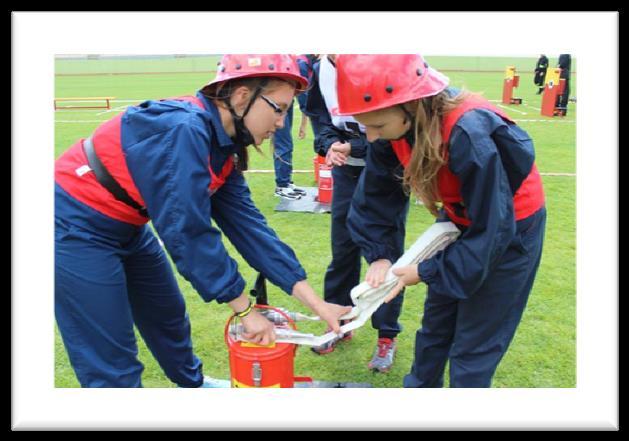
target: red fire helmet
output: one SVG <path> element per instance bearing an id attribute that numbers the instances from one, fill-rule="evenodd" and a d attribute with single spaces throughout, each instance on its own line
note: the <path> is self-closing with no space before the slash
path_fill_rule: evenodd
<path id="1" fill-rule="evenodd" d="M 338 105 L 340 115 L 353 115 L 382 109 L 417 99 L 433 96 L 444 90 L 448 86 L 449 78 L 430 67 L 419 54 L 375 54 L 367 55 L 345 54 L 336 57 Z"/>
<path id="2" fill-rule="evenodd" d="M 219 64 L 218 70 L 216 78 L 205 86 L 215 86 L 226 81 L 239 78 L 254 77 L 273 77 L 287 80 L 297 82 L 297 93 L 303 92 L 308 87 L 308 80 L 300 75 L 300 71 L 294 56 L 287 54 L 228 54 L 223 56 Z"/>

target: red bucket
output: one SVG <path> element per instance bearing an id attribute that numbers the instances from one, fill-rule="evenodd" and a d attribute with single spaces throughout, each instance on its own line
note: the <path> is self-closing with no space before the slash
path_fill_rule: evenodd
<path id="1" fill-rule="evenodd" d="M 312 380 L 307 377 L 294 377 L 294 359 L 297 346 L 289 343 L 275 343 L 269 346 L 262 346 L 242 341 L 235 340 L 230 334 L 229 329 L 236 316 L 232 316 L 228 321 L 225 328 L 225 341 L 228 347 L 230 368 L 231 384 L 232 388 L 250 388 L 254 387 L 265 388 L 293 388 L 296 380 Z M 281 310 L 264 305 L 255 305 L 259 309 L 267 308 L 272 309 L 285 316 L 291 328 L 296 329 L 295 323 Z"/>

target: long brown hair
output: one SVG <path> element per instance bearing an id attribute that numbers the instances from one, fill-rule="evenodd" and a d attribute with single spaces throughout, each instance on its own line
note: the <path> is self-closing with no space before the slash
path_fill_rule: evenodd
<path id="1" fill-rule="evenodd" d="M 406 189 L 414 194 L 434 216 L 438 217 L 438 208 L 437 203 L 440 199 L 437 178 L 439 169 L 445 164 L 444 153 L 444 143 L 441 133 L 441 123 L 443 116 L 455 108 L 466 98 L 472 94 L 464 90 L 452 98 L 445 90 L 432 97 L 417 100 L 415 119 L 414 143 L 411 158 L 408 165 L 404 170 L 403 183 Z"/>

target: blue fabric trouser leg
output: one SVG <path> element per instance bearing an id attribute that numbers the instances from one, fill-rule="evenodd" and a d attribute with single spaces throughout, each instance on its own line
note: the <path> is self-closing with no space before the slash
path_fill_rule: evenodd
<path id="1" fill-rule="evenodd" d="M 284 127 L 276 130 L 273 138 L 274 156 L 274 164 L 277 187 L 287 187 L 291 181 L 292 169 L 292 164 L 293 142 L 292 135 L 293 113 L 293 105 L 291 104 L 285 118 Z"/>
<path id="2" fill-rule="evenodd" d="M 332 171 L 333 183 L 333 195 L 331 209 L 331 243 L 332 259 L 326 271 L 324 281 L 324 299 L 328 302 L 345 306 L 353 305 L 349 294 L 352 288 L 360 282 L 361 260 L 361 254 L 360 249 L 352 240 L 346 225 L 347 216 L 350 208 L 351 200 L 363 167 L 344 166 L 342 167 L 333 167 Z"/>
<path id="3" fill-rule="evenodd" d="M 402 326 L 398 320 L 401 313 L 404 297 L 404 289 L 393 300 L 388 303 L 383 303 L 373 314 L 371 320 L 373 329 L 378 329 L 378 337 L 394 338 L 403 330 Z M 405 208 L 397 222 L 397 240 L 395 253 L 393 264 L 401 257 L 404 252 L 405 230 L 405 223 L 409 208 L 408 202 Z"/>
<path id="4" fill-rule="evenodd" d="M 147 244 L 124 261 L 129 299 L 135 324 L 149 349 L 168 378 L 181 387 L 198 387 L 203 381 L 201 361 L 194 355 L 191 338 L 191 327 L 184 300 L 179 288 L 169 261 L 154 235 L 145 227 L 145 239 L 139 240 Z"/>
<path id="5" fill-rule="evenodd" d="M 350 290 L 360 283 L 361 259 L 360 249 L 352 240 L 346 224 L 352 197 L 363 167 L 347 166 L 334 167 L 332 171 L 333 179 L 333 195 L 331 213 L 332 217 L 331 232 L 332 260 L 326 271 L 324 281 L 324 299 L 328 302 L 348 306 L 353 305 L 350 295 Z M 372 315 L 372 326 L 379 331 L 379 336 L 393 338 L 401 331 L 401 326 L 398 321 L 403 300 L 403 294 L 399 294 L 390 304 L 384 304 Z M 403 249 L 403 233 L 400 248 Z"/>
<path id="6" fill-rule="evenodd" d="M 566 76 L 565 81 L 565 85 L 564 92 L 560 95 L 557 97 L 557 101 L 556 106 L 564 110 L 564 114 L 566 114 L 567 109 L 569 101 L 570 87 L 570 78 Z"/>
<path id="7" fill-rule="evenodd" d="M 148 226 L 137 228 L 108 218 L 75 200 L 57 187 L 55 227 L 55 313 L 58 326 L 71 363 L 82 387 L 141 387 L 142 363 L 137 359 L 138 351 L 134 329 L 135 324 L 153 354 L 168 377 L 180 386 L 195 387 L 203 383 L 202 364 L 192 351 L 189 320 L 185 312 L 184 301 L 164 252 Z M 89 218 L 90 225 L 78 225 Z"/>
<path id="8" fill-rule="evenodd" d="M 319 151 L 315 142 L 314 141 L 315 140 L 317 139 L 318 135 L 322 129 L 322 124 L 318 122 L 317 118 L 310 118 L 309 121 L 312 128 L 313 136 L 314 136 L 313 144 L 313 149 L 316 154 L 319 154 Z"/>
<path id="9" fill-rule="evenodd" d="M 416 333 L 415 356 L 411 372 L 404 378 L 404 387 L 442 387 L 446 362 L 450 360 L 450 387 L 490 387 L 492 378 L 499 363 L 510 345 L 522 316 L 540 263 L 545 227 L 546 211 L 543 209 L 518 224 L 518 232 L 495 269 L 490 273 L 481 288 L 468 299 L 461 300 L 433 294 L 429 288 L 424 307 L 424 316 L 421 329 Z"/>

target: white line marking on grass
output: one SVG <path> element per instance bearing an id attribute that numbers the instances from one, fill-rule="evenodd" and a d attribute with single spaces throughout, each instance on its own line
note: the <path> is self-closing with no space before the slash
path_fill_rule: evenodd
<path id="1" fill-rule="evenodd" d="M 98 122 L 99 123 L 104 122 L 109 120 L 105 119 L 103 120 L 56 120 L 55 123 L 94 123 Z"/>
<path id="2" fill-rule="evenodd" d="M 531 108 L 537 111 L 541 111 L 541 109 L 527 104 L 523 103 L 524 106 Z"/>
<path id="3" fill-rule="evenodd" d="M 507 110 L 511 110 L 524 115 L 527 115 L 527 113 L 514 109 L 513 108 L 498 104 L 498 108 L 499 107 L 503 108 Z"/>
<path id="4" fill-rule="evenodd" d="M 96 116 L 97 116 L 108 113 L 113 112 L 121 111 L 127 108 L 129 106 L 120 106 L 115 108 L 114 108 L 103 111 L 96 114 Z"/>
<path id="5" fill-rule="evenodd" d="M 543 119 L 545 120 L 539 119 L 515 119 L 512 121 L 519 122 L 537 122 L 558 123 L 576 123 L 576 120 L 553 119 Z"/>
<path id="6" fill-rule="evenodd" d="M 112 104 L 113 103 L 128 103 L 139 104 L 148 100 L 150 99 L 113 99 L 115 100 L 110 100 Z M 97 114 L 98 115 L 99 115 L 116 111 L 120 111 L 125 109 L 129 106 L 127 105 L 122 105 L 124 106 L 119 106 L 115 108 L 104 111 Z"/>
<path id="7" fill-rule="evenodd" d="M 545 176 L 558 176 L 575 177 L 577 173 L 570 173 L 550 172 L 544 173 L 540 172 L 540 175 Z M 275 170 L 267 170 L 259 169 L 257 170 L 248 170 L 244 172 L 246 173 L 275 173 Z M 313 170 L 294 170 L 291 172 L 296 173 L 313 173 Z"/>
<path id="8" fill-rule="evenodd" d="M 97 109 L 77 109 L 63 108 L 59 108 L 55 110 L 58 112 L 63 109 L 63 112 L 60 113 L 64 114 L 83 113 L 94 114 L 99 110 Z"/>
<path id="9" fill-rule="evenodd" d="M 261 170 L 246 170 L 245 173 L 275 173 L 275 170 L 265 170 L 259 169 Z M 312 170 L 292 170 L 293 173 L 314 173 L 314 171 Z"/>
<path id="10" fill-rule="evenodd" d="M 541 111 L 541 108 L 535 107 L 527 104 L 525 103 L 520 104 L 527 107 L 528 107 L 537 111 Z M 496 99 L 488 99 L 488 101 L 497 103 L 502 102 L 502 100 Z M 512 108 L 504 107 L 506 108 L 517 111 L 518 110 L 516 110 Z M 502 107 L 504 106 L 499 106 Z"/>

